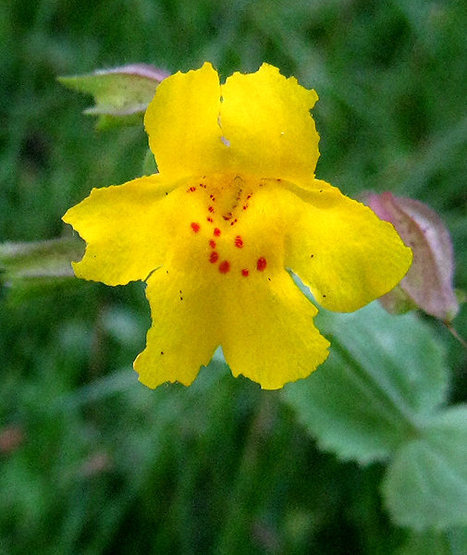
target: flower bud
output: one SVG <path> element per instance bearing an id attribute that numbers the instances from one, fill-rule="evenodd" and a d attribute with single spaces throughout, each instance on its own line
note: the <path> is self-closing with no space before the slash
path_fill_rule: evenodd
<path id="1" fill-rule="evenodd" d="M 392 313 L 401 313 L 416 307 L 445 322 L 451 322 L 457 313 L 459 308 L 453 287 L 454 258 L 452 244 L 449 232 L 437 213 L 420 201 L 403 197 L 395 197 L 388 191 L 381 194 L 366 194 L 365 201 L 380 218 L 392 223 L 404 242 L 413 252 L 413 263 L 407 274 L 396 288 L 379 299 L 385 309 Z"/>
<path id="2" fill-rule="evenodd" d="M 139 122 L 154 94 L 159 83 L 170 74 L 149 64 L 138 63 L 104 70 L 97 70 L 91 73 L 82 75 L 58 78 L 59 82 L 68 87 L 94 96 L 95 106 L 86 109 L 83 113 L 99 116 L 98 127 L 102 128 L 112 126 L 133 124 Z"/>

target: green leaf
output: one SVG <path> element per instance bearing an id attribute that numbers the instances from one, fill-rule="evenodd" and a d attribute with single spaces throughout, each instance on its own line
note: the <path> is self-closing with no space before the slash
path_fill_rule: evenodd
<path id="1" fill-rule="evenodd" d="M 437 531 L 431 530 L 424 532 L 412 532 L 403 546 L 397 550 L 396 555 L 425 555 L 429 554 L 444 555 L 465 555 L 467 552 L 467 528 L 457 528 L 452 530 L 442 531 Z"/>
<path id="2" fill-rule="evenodd" d="M 435 408 L 445 401 L 447 381 L 442 348 L 429 327 L 414 314 L 391 316 L 376 303 L 372 304 L 352 314 L 336 314 L 323 311 L 317 321 L 318 328 L 331 340 L 330 356 L 326 363 L 308 378 L 284 387 L 283 397 L 296 411 L 299 419 L 324 450 L 332 451 L 344 460 L 354 459 L 363 464 L 387 458 L 404 442 L 416 436 L 422 424 Z"/>
<path id="3" fill-rule="evenodd" d="M 71 261 L 80 259 L 84 251 L 84 243 L 77 239 L 67 238 L 53 240 L 23 243 L 17 243 L 9 242 L 0 244 L 0 282 L 8 286 L 14 286 L 19 283 L 30 282 L 35 283 L 74 277 Z"/>
<path id="4" fill-rule="evenodd" d="M 139 122 L 153 96 L 158 85 L 169 73 L 147 64 L 131 64 L 125 66 L 104 70 L 98 70 L 88 74 L 58 78 L 59 82 L 68 87 L 84 93 L 93 95 L 95 100 L 95 106 L 86 109 L 83 113 L 99 116 L 98 127 L 102 129 L 122 125 L 132 125 Z"/>
<path id="5" fill-rule="evenodd" d="M 436 417 L 432 421 L 423 431 L 421 436 L 403 446 L 398 453 L 390 466 L 383 482 L 382 489 L 385 501 L 394 522 L 402 526 L 406 526 L 416 530 L 431 528 L 440 530 L 459 525 L 467 525 L 467 405 L 451 407 Z"/>
<path id="6" fill-rule="evenodd" d="M 143 163 L 143 175 L 151 175 L 157 173 L 157 166 L 154 155 L 151 151 L 150 149 L 147 149 Z"/>

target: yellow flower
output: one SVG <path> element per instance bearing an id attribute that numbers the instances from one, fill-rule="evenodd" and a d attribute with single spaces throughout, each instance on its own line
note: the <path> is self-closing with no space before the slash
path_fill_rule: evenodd
<path id="1" fill-rule="evenodd" d="M 267 389 L 280 388 L 287 382 L 306 377 L 327 358 L 329 344 L 312 323 L 318 310 L 301 294 L 288 271 L 293 271 L 310 289 L 319 305 L 335 311 L 353 311 L 391 290 L 403 277 L 411 263 L 411 252 L 400 239 L 391 224 L 379 220 L 369 208 L 342 195 L 338 189 L 314 177 L 319 139 L 310 111 L 317 99 L 315 91 L 302 88 L 294 78 L 285 79 L 275 67 L 265 64 L 254 74 L 235 73 L 222 84 L 211 64 L 205 63 L 201 69 L 173 75 L 161 83 L 145 114 L 145 125 L 160 173 L 120 185 L 92 190 L 91 195 L 64 215 L 64 221 L 71 224 L 88 243 L 84 258 L 73 266 L 78 277 L 116 285 L 139 279 L 147 282 L 146 294 L 151 307 L 153 324 L 147 335 L 147 346 L 133 364 L 141 382 L 152 388 L 166 381 L 178 381 L 188 386 L 195 378 L 201 365 L 207 365 L 219 344 L 234 375 L 243 374 Z"/>

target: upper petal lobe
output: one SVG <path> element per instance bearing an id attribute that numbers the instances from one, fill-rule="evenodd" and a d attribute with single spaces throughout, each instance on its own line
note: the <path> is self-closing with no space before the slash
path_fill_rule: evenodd
<path id="1" fill-rule="evenodd" d="M 218 123 L 221 92 L 218 74 L 209 63 L 205 63 L 202 68 L 184 73 L 179 72 L 164 80 L 158 87 L 154 98 L 147 108 L 144 121 L 151 149 L 155 156 L 159 171 L 167 176 L 186 176 L 217 172 L 223 169 L 226 146 L 222 141 L 222 133 Z"/>
<path id="2" fill-rule="evenodd" d="M 167 175 L 181 176 L 223 172 L 264 177 L 300 178 L 304 181 L 313 176 L 319 154 L 318 147 L 319 137 L 313 120 L 309 112 L 318 98 L 316 92 L 300 86 L 294 77 L 287 79 L 274 67 L 264 63 L 257 72 L 248 74 L 235 73 L 221 86 L 217 72 L 206 62 L 200 69 L 174 75 L 161 82 L 145 116 L 145 126 L 149 136 L 150 147 L 155 155 L 159 171 Z"/>
<path id="3" fill-rule="evenodd" d="M 234 73 L 222 87 L 222 101 L 220 113 L 220 123 L 224 134 L 230 145 L 230 163 L 233 170 L 261 177 L 293 179 L 306 178 L 313 176 L 319 154 L 318 147 L 319 137 L 310 111 L 318 98 L 315 90 L 308 90 L 298 84 L 295 78 L 287 79 L 279 73 L 279 69 L 264 63 L 257 72 L 249 74 Z"/>

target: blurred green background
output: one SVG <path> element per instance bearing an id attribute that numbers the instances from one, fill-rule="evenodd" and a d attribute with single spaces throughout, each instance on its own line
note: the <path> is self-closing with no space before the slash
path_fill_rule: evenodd
<path id="1" fill-rule="evenodd" d="M 413 538 L 409 530 L 393 525 L 382 502 L 379 487 L 385 464 L 361 466 L 321 451 L 277 392 L 264 392 L 246 379 L 233 379 L 222 361 L 216 360 L 189 390 L 174 384 L 151 392 L 138 383 L 130 365 L 143 346 L 150 316 L 142 284 L 111 288 L 99 284 L 68 280 L 58 283 L 19 283 L 13 291 L 4 285 L 0 291 L 0 553 L 372 553 L 422 553 L 425 540 Z M 58 85 L 55 78 L 133 62 L 148 62 L 171 72 L 198 67 L 210 59 L 225 78 L 234 70 L 253 71 L 265 60 L 319 93 L 320 100 L 313 111 L 321 137 L 317 174 L 353 197 L 363 190 L 388 191 L 425 201 L 438 211 L 451 231 L 457 258 L 456 287 L 466 289 L 465 169 L 467 120 L 465 107 L 466 13 L 462 1 L 401 0 L 255 1 L 197 0 L 79 0 L 12 0 L 0 3 L 0 241 L 36 241 L 72 234 L 60 220 L 66 209 L 86 196 L 92 187 L 121 183 L 141 174 L 148 141 L 141 126 L 96 133 L 93 118 L 80 114 L 92 101 Z M 444 351 L 450 371 L 450 401 L 465 398 L 461 371 L 466 355 L 444 327 L 429 319 L 428 324 Z M 452 553 L 456 548 L 448 535 L 432 536 L 437 553 Z M 465 308 L 453 323 L 465 338 L 467 321 Z"/>

